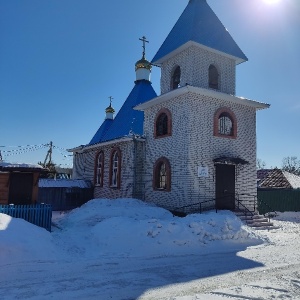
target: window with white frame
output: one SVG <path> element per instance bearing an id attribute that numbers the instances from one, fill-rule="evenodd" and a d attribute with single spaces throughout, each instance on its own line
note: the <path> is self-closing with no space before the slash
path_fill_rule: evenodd
<path id="1" fill-rule="evenodd" d="M 95 180 L 95 186 L 103 186 L 103 176 L 104 158 L 104 154 L 102 151 L 98 153 L 96 160 Z"/>
<path id="2" fill-rule="evenodd" d="M 121 161 L 121 153 L 119 149 L 120 148 L 116 148 L 112 150 L 111 158 L 110 177 L 110 187 L 116 188 L 120 188 L 120 177 L 121 165 L 120 167 Z"/>

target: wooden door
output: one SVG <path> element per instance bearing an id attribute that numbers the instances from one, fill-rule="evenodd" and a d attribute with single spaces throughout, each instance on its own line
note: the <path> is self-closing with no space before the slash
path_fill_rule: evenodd
<path id="1" fill-rule="evenodd" d="M 9 203 L 11 204 L 20 205 L 31 204 L 32 202 L 33 179 L 33 174 L 31 173 L 11 173 L 10 175 L 9 196 Z"/>
<path id="2" fill-rule="evenodd" d="M 235 165 L 219 164 L 217 165 L 216 166 L 216 205 L 218 209 L 234 210 L 235 208 Z"/>

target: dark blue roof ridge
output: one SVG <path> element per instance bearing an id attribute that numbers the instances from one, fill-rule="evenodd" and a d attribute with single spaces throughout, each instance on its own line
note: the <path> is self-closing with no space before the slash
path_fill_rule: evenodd
<path id="1" fill-rule="evenodd" d="M 233 39 L 231 35 L 205 0 L 190 0 L 188 4 L 163 43 L 152 60 L 152 64 L 159 65 L 161 59 L 190 41 L 195 42 L 199 44 L 235 57 L 237 63 L 249 60 L 248 59 Z"/>

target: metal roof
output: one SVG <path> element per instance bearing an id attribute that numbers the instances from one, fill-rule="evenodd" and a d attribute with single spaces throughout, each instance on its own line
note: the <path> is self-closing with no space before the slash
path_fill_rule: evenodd
<path id="1" fill-rule="evenodd" d="M 280 188 L 295 189 L 300 188 L 300 176 L 278 169 L 274 169 L 269 171 L 265 177 L 259 182 L 258 187 L 261 188 Z"/>
<path id="2" fill-rule="evenodd" d="M 129 134 L 142 135 L 143 133 L 143 129 L 144 113 L 133 109 L 137 104 L 143 103 L 151 99 L 156 97 L 157 95 L 152 86 L 151 82 L 147 80 L 139 80 L 135 82 L 135 85 L 125 102 L 109 127 L 103 135 L 99 134 L 94 136 L 89 145 L 116 139 L 131 135 Z M 105 122 L 101 126 L 98 131 L 100 131 L 101 128 Z"/>
<path id="3" fill-rule="evenodd" d="M 110 126 L 112 125 L 113 121 L 112 119 L 106 119 L 101 125 L 94 136 L 91 140 L 89 144 L 90 145 L 97 143 L 101 140 Z"/>
<path id="4" fill-rule="evenodd" d="M 237 64 L 248 60 L 245 55 L 233 39 L 227 30 L 207 3 L 206 0 L 190 0 L 187 6 L 175 25 L 158 51 L 152 61 L 153 64 L 160 65 L 166 56 L 180 47 L 191 41 L 195 42 L 199 44 L 232 56 L 236 61 Z"/>
<path id="5" fill-rule="evenodd" d="M 38 184 L 39 188 L 71 188 L 75 187 L 80 188 L 91 188 L 92 186 L 91 182 L 87 180 L 83 180 L 65 179 L 56 179 L 58 180 L 52 179 L 39 179 L 39 183 Z"/>

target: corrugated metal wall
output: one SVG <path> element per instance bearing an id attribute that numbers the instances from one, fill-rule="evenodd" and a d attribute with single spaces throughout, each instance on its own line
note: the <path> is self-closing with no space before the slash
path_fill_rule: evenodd
<path id="1" fill-rule="evenodd" d="M 267 206 L 260 204 L 258 205 L 258 209 L 261 214 L 271 211 L 285 212 L 286 211 L 300 211 L 300 189 L 290 190 L 292 189 L 258 189 L 258 199 L 263 201 Z"/>
<path id="2" fill-rule="evenodd" d="M 86 188 L 84 189 L 76 187 L 70 188 L 60 188 L 54 187 L 56 188 L 39 188 L 38 202 L 41 203 L 51 204 L 53 211 L 61 211 L 73 209 L 80 206 L 93 198 L 93 188 Z"/>

